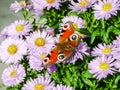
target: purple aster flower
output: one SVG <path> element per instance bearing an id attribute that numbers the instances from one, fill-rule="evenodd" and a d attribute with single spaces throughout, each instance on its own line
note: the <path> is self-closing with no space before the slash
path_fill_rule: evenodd
<path id="1" fill-rule="evenodd" d="M 119 35 L 115 38 L 117 39 L 113 41 L 113 43 L 116 47 L 120 47 L 120 35 Z"/>
<path id="2" fill-rule="evenodd" d="M 117 15 L 117 11 L 120 10 L 120 0 L 102 0 L 104 1 L 98 0 L 98 3 L 94 5 L 93 10 L 94 8 L 94 14 L 95 18 L 99 20 L 100 19 L 105 19 L 106 20 L 110 18 L 112 14 L 113 15 Z"/>
<path id="3" fill-rule="evenodd" d="M 66 23 L 67 22 L 69 21 L 74 23 L 71 25 L 76 29 L 81 28 L 85 28 L 84 24 L 85 22 L 86 21 L 77 16 L 66 16 L 62 19 L 62 23 L 60 23 L 60 33 L 62 31 L 63 27 Z"/>
<path id="4" fill-rule="evenodd" d="M 6 26 L 1 32 L 1 33 L 0 37 L 5 39 L 9 37 L 8 30 L 9 30 L 9 26 Z"/>
<path id="5" fill-rule="evenodd" d="M 88 7 L 89 8 L 93 6 L 92 5 L 98 0 L 77 0 L 77 3 L 72 0 L 71 2 L 72 6 L 71 4 L 69 8 L 73 10 L 71 11 L 86 11 Z"/>
<path id="6" fill-rule="evenodd" d="M 106 45 L 105 43 L 101 44 L 98 44 L 98 46 L 92 49 L 94 50 L 90 53 L 92 53 L 92 56 L 104 56 L 102 55 L 109 56 L 114 56 L 116 53 L 115 46 L 111 44 L 110 45 Z"/>
<path id="7" fill-rule="evenodd" d="M 13 86 L 18 84 L 24 81 L 24 79 L 26 76 L 26 74 L 23 66 L 19 64 L 14 64 L 16 65 L 12 65 L 7 68 L 3 71 L 2 76 L 3 83 L 7 86 Z"/>
<path id="8" fill-rule="evenodd" d="M 42 1 L 36 0 L 32 0 L 33 6 L 34 11 L 37 17 L 39 17 L 43 15 L 44 13 L 44 11 L 45 5 L 40 3 Z"/>
<path id="9" fill-rule="evenodd" d="M 13 38 L 18 38 L 23 36 L 24 35 L 28 35 L 28 34 L 32 29 L 32 25 L 29 23 L 23 20 L 16 20 L 15 22 L 10 25 L 8 29 L 9 29 L 8 32 L 9 36 Z"/>
<path id="10" fill-rule="evenodd" d="M 34 79 L 29 79 L 31 80 L 27 82 L 22 88 L 22 90 L 52 90 L 54 86 L 55 85 L 53 81 L 50 81 L 52 80 L 48 77 L 44 77 L 40 76 L 38 78 Z"/>
<path id="11" fill-rule="evenodd" d="M 88 52 L 90 49 L 87 45 L 86 43 L 80 43 L 76 49 L 75 50 L 72 56 L 68 59 L 63 62 L 66 63 L 71 63 L 75 64 L 75 62 L 79 59 L 83 60 L 83 56 L 85 55 L 89 55 L 89 52 Z"/>
<path id="12" fill-rule="evenodd" d="M 33 4 L 34 3 L 33 7 L 39 7 L 39 8 L 36 9 L 40 9 L 40 7 L 44 8 L 47 8 L 48 11 L 51 7 L 58 9 L 59 9 L 59 8 L 60 5 L 59 0 L 41 0 L 43 1 L 39 0 L 32 0 Z M 38 6 L 36 6 L 36 5 L 37 5 Z"/>
<path id="13" fill-rule="evenodd" d="M 20 1 L 22 2 L 15 1 L 15 2 L 11 4 L 10 9 L 16 13 L 26 7 L 26 5 L 25 1 Z"/>
<path id="14" fill-rule="evenodd" d="M 48 53 L 50 52 L 52 48 L 55 44 L 55 42 L 53 36 L 49 35 L 47 32 L 43 31 L 42 32 L 38 31 L 37 33 L 37 31 L 33 33 L 29 36 L 27 38 L 26 43 L 27 41 L 27 46 L 29 50 L 29 51 L 34 53 L 35 52 Z"/>
<path id="15" fill-rule="evenodd" d="M 73 90 L 73 88 L 69 86 L 61 85 L 57 85 L 57 86 L 52 89 L 55 90 Z"/>
<path id="16" fill-rule="evenodd" d="M 47 71 L 50 75 L 51 74 L 55 71 L 56 71 L 57 67 L 54 63 L 53 65 L 48 65 L 47 67 Z"/>
<path id="17" fill-rule="evenodd" d="M 17 63 L 21 60 L 23 59 L 23 55 L 26 55 L 27 54 L 27 50 L 26 43 L 21 39 L 15 39 L 17 40 L 10 38 L 5 39 L 4 42 L 3 40 L 1 45 L 0 48 L 0 60 L 1 58 L 2 62 L 5 62 L 7 64 L 13 63 Z"/>
<path id="18" fill-rule="evenodd" d="M 46 30 L 47 33 L 53 36 L 54 36 L 54 32 L 55 33 L 53 28 L 47 27 Z"/>
<path id="19" fill-rule="evenodd" d="M 90 64 L 89 62 L 88 67 L 90 71 L 90 73 L 94 74 L 94 78 L 95 77 L 99 80 L 103 79 L 101 78 L 106 78 L 109 74 L 112 75 L 113 75 L 114 72 L 115 74 L 116 69 L 114 67 L 114 58 L 110 57 L 111 56 L 107 57 L 103 56 L 104 57 L 98 57 L 94 60 L 90 61 Z"/>

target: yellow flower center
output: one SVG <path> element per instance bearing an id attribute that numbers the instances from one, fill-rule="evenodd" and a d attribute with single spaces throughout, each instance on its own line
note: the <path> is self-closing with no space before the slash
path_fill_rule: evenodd
<path id="1" fill-rule="evenodd" d="M 54 3 L 56 1 L 54 0 L 45 0 L 49 3 Z"/>
<path id="2" fill-rule="evenodd" d="M 108 12 L 112 9 L 112 5 L 109 3 L 107 3 L 103 5 L 102 8 L 103 11 Z"/>
<path id="3" fill-rule="evenodd" d="M 19 32 L 23 31 L 24 29 L 24 25 L 21 24 L 16 26 L 16 31 Z"/>
<path id="4" fill-rule="evenodd" d="M 76 29 L 78 28 L 78 25 L 76 23 L 72 23 L 73 28 Z"/>
<path id="5" fill-rule="evenodd" d="M 45 39 L 43 38 L 37 38 L 35 41 L 35 45 L 38 46 L 44 46 L 45 44 Z"/>
<path id="6" fill-rule="evenodd" d="M 102 53 L 105 54 L 110 54 L 112 50 L 111 48 L 106 48 L 102 50 Z"/>
<path id="7" fill-rule="evenodd" d="M 48 55 L 46 53 L 42 53 L 40 56 L 40 59 L 42 59 L 46 57 Z"/>
<path id="8" fill-rule="evenodd" d="M 82 7 L 84 7 L 89 3 L 88 0 L 84 0 L 80 2 L 79 1 L 79 5 Z"/>
<path id="9" fill-rule="evenodd" d="M 25 7 L 25 1 L 20 1 L 19 5 L 23 8 Z"/>
<path id="10" fill-rule="evenodd" d="M 10 72 L 10 77 L 13 77 L 17 75 L 17 71 L 15 70 L 14 70 Z"/>
<path id="11" fill-rule="evenodd" d="M 11 54 L 15 54 L 16 53 L 18 49 L 16 45 L 10 45 L 7 50 L 9 50 L 7 51 Z"/>
<path id="12" fill-rule="evenodd" d="M 107 70 L 109 68 L 109 64 L 105 62 L 101 62 L 103 63 L 100 63 L 100 69 L 105 70 Z"/>
<path id="13" fill-rule="evenodd" d="M 41 84 L 37 84 L 34 86 L 34 90 L 44 90 L 45 86 L 46 85 Z"/>

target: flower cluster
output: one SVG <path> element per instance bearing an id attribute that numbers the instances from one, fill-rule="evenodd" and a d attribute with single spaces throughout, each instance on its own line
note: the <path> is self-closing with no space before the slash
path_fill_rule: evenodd
<path id="1" fill-rule="evenodd" d="M 119 38 L 120 36 L 117 36 L 117 39 L 113 41 L 110 45 L 104 44 L 106 43 L 100 44 L 98 44 L 98 46 L 92 49 L 94 50 L 91 52 L 91 55 L 96 57 L 95 60 L 90 61 L 90 64 L 89 62 L 88 66 L 90 70 L 90 72 L 94 74 L 94 78 L 95 77 L 100 80 L 100 79 L 105 78 L 110 74 L 112 75 L 117 72 L 119 72 L 120 67 L 118 66 L 120 63 L 119 59 L 119 55 L 118 54 L 120 53 L 120 49 L 118 48 L 120 48 L 119 41 L 120 39 Z"/>
<path id="2" fill-rule="evenodd" d="M 120 13 L 120 0 L 23 0 L 19 2 L 17 1 L 11 4 L 10 9 L 16 13 L 21 11 L 24 18 L 24 20 L 17 20 L 12 23 L 4 28 L 1 32 L 0 36 L 3 40 L 0 46 L 0 60 L 4 63 L 10 66 L 3 71 L 2 76 L 3 84 L 7 86 L 11 90 L 75 90 L 90 89 L 90 90 L 94 89 L 98 90 L 98 88 L 102 89 L 100 84 L 97 84 L 104 79 L 110 75 L 115 75 L 115 73 L 120 72 L 120 56 L 117 54 L 120 54 L 120 36 L 117 36 L 116 41 L 115 38 L 116 35 L 120 34 L 119 27 L 120 19 L 120 15 L 117 13 Z M 110 83 L 106 80 L 101 83 L 105 83 L 105 85 L 113 83 L 116 85 L 119 77 L 113 82 Z M 104 86 L 108 89 L 113 89 L 118 87 L 108 86 L 110 87 Z M 93 77 L 98 78 L 94 80 Z"/>

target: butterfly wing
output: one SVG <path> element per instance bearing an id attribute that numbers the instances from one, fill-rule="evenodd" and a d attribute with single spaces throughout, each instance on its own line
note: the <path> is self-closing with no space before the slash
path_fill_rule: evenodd
<path id="1" fill-rule="evenodd" d="M 50 65 L 55 63 L 56 62 L 57 62 L 58 53 L 59 49 L 58 51 L 57 47 L 53 48 L 53 49 L 47 56 L 44 60 L 43 63 L 45 65 Z"/>
<path id="2" fill-rule="evenodd" d="M 74 30 L 71 24 L 72 24 L 72 22 L 69 22 L 65 23 L 65 25 L 63 27 L 62 33 L 60 35 L 59 42 L 62 42 L 69 38 L 69 36 L 71 36 L 74 32 Z"/>

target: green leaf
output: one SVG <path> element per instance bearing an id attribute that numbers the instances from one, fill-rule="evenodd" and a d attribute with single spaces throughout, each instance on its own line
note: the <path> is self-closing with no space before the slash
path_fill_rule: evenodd
<path id="1" fill-rule="evenodd" d="M 94 41 L 99 32 L 96 30 L 91 34 L 91 42 L 89 43 L 93 44 Z"/>
<path id="2" fill-rule="evenodd" d="M 120 76 L 118 75 L 115 80 L 114 83 L 117 84 L 118 84 L 118 83 L 120 80 Z"/>
<path id="3" fill-rule="evenodd" d="M 87 71 L 82 72 L 82 77 L 89 78 L 93 78 L 93 74 L 90 73 L 88 69 Z"/>
<path id="4" fill-rule="evenodd" d="M 82 77 L 83 82 L 89 86 L 92 87 L 94 87 L 94 83 L 93 85 L 92 81 L 88 80 L 90 79 L 84 78 Z"/>
<path id="5" fill-rule="evenodd" d="M 90 33 L 87 28 L 79 28 L 75 30 L 81 33 L 86 35 L 90 35 Z"/>
<path id="6" fill-rule="evenodd" d="M 73 15 L 77 15 L 77 12 L 69 12 L 68 15 L 69 16 Z"/>

